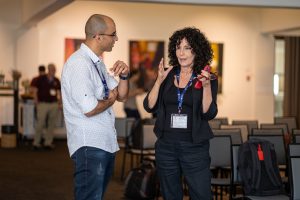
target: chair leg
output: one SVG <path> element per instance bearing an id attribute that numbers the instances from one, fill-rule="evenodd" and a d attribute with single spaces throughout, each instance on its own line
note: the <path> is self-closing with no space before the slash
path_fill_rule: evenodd
<path id="1" fill-rule="evenodd" d="M 125 164 L 126 166 L 126 158 L 127 150 L 128 149 L 124 148 L 123 158 L 122 162 L 121 177 L 121 181 L 123 181 L 124 177 L 124 173 L 126 168 Z"/>
<path id="2" fill-rule="evenodd" d="M 131 154 L 131 170 L 133 167 L 133 156 L 135 155 Z"/>
<path id="3" fill-rule="evenodd" d="M 218 198 L 218 188 L 219 187 L 215 186 L 215 200 L 219 199 Z"/>
<path id="4" fill-rule="evenodd" d="M 229 200 L 232 200 L 233 196 L 233 186 L 229 186 Z"/>
<path id="5" fill-rule="evenodd" d="M 220 200 L 224 199 L 223 198 L 223 188 L 224 187 L 220 186 Z"/>

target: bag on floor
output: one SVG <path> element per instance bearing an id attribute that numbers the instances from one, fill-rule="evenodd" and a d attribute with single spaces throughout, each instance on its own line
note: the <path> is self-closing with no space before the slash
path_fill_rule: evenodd
<path id="1" fill-rule="evenodd" d="M 146 200 L 154 199 L 156 195 L 157 181 L 156 175 L 156 171 L 154 165 L 151 163 L 147 164 L 145 163 L 140 166 L 140 167 L 132 169 L 129 173 L 126 179 L 125 184 L 125 196 L 128 198 L 136 200 Z"/>
<path id="2" fill-rule="evenodd" d="M 259 139 L 251 139 L 241 145 L 239 149 L 238 164 L 238 168 L 239 174 L 241 178 L 245 195 L 264 196 L 274 195 L 281 194 L 283 190 L 282 183 L 278 166 L 277 161 L 275 149 L 273 144 L 268 141 Z"/>

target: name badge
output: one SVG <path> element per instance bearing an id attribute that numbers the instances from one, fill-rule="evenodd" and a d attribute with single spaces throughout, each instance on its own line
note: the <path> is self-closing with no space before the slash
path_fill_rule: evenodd
<path id="1" fill-rule="evenodd" d="M 50 95 L 52 96 L 56 96 L 56 90 L 54 89 L 50 89 Z"/>
<path id="2" fill-rule="evenodd" d="M 187 128 L 187 121 L 188 119 L 187 114 L 171 114 L 171 128 Z"/>

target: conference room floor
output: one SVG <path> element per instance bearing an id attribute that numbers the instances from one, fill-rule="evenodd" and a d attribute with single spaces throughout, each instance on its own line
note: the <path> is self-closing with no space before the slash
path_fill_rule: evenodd
<path id="1" fill-rule="evenodd" d="M 66 142 L 66 140 L 55 140 L 56 149 L 50 151 L 48 150 L 33 151 L 29 141 L 22 142 L 17 148 L 11 149 L 0 148 L 0 199 L 5 200 L 70 200 L 74 199 L 73 192 L 73 165 L 68 153 Z M 123 194 L 124 188 L 124 183 L 120 179 L 123 150 L 121 149 L 117 154 L 116 158 L 114 174 L 110 182 L 104 200 L 126 200 Z M 129 169 L 129 161 L 126 168 Z M 188 200 L 188 197 L 184 197 L 184 200 Z M 162 200 L 161 196 L 159 199 Z"/>

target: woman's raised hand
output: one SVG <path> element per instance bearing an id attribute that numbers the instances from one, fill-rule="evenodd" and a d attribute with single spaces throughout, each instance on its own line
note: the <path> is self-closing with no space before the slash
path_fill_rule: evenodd
<path id="1" fill-rule="evenodd" d="M 166 71 L 164 68 L 163 62 L 163 58 L 162 58 L 159 64 L 158 71 L 158 75 L 157 80 L 160 85 L 165 79 L 170 71 L 172 70 L 173 66 L 168 67 Z"/>

